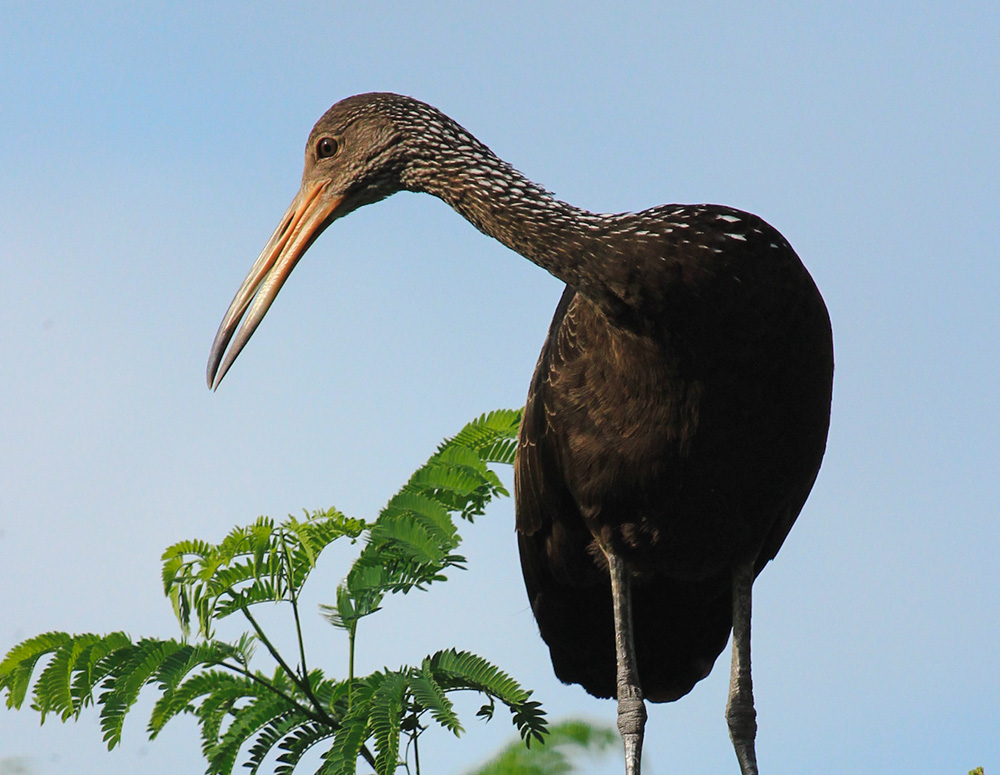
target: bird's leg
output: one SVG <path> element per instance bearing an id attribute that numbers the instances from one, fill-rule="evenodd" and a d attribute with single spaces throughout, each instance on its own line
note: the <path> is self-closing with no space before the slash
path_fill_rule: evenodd
<path id="1" fill-rule="evenodd" d="M 726 713 L 730 734 L 741 769 L 742 775 L 757 775 L 758 771 L 754 744 L 757 727 L 753 699 L 751 669 L 751 623 L 752 585 L 754 578 L 754 560 L 738 565 L 733 574 L 733 645 L 731 675 Z"/>
<path id="2" fill-rule="evenodd" d="M 639 775 L 646 712 L 636 664 L 631 601 L 631 588 L 624 561 L 612 550 L 606 549 L 612 589 L 617 665 L 618 727 L 624 743 L 626 766 L 626 775 Z"/>

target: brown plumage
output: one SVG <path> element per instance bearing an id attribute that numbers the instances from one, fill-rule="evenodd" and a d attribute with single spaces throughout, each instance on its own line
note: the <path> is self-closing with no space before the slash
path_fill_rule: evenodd
<path id="1" fill-rule="evenodd" d="M 645 696 L 654 701 L 676 700 L 704 677 L 727 642 L 732 622 L 731 568 L 748 553 L 754 554 L 755 574 L 775 555 L 807 497 L 820 465 L 828 427 L 832 370 L 830 327 L 821 298 L 793 252 L 768 225 L 742 213 L 746 241 L 718 235 L 718 216 L 731 210 L 708 207 L 684 210 L 690 226 L 684 232 L 698 248 L 683 251 L 664 243 L 645 246 L 654 267 L 658 252 L 674 251 L 675 266 L 663 268 L 662 308 L 637 326 L 617 326 L 598 307 L 568 288 L 559 304 L 533 379 L 522 428 L 516 470 L 519 547 L 528 594 L 559 677 L 601 697 L 616 695 L 615 658 L 608 575 L 600 545 L 610 546 L 626 559 L 632 573 L 638 667 Z M 712 240 L 733 242 L 707 260 L 702 245 Z"/>
<path id="2" fill-rule="evenodd" d="M 319 233 L 338 217 L 403 189 L 440 196 L 474 225 L 567 283 L 531 382 L 515 467 L 518 541 L 527 593 L 558 677 L 600 697 L 617 696 L 629 772 L 637 772 L 644 714 L 640 698 L 669 702 L 685 694 L 709 671 L 737 623 L 728 720 L 743 773 L 756 773 L 749 653 L 750 583 L 780 547 L 811 489 L 823 455 L 829 423 L 833 366 L 832 335 L 826 308 L 810 276 L 782 235 L 756 216 L 720 205 L 662 206 L 638 213 L 599 215 L 569 206 L 522 176 L 456 123 L 425 103 L 388 93 L 350 97 L 331 108 L 309 134 L 302 188 L 231 304 L 213 344 L 208 371 L 209 386 L 217 386 L 267 310 L 292 268 Z M 626 605 L 616 623 L 612 610 L 613 597 Z"/>

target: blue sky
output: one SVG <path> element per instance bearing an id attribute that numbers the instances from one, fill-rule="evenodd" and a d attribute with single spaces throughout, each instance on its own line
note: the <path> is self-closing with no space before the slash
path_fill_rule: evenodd
<path id="1" fill-rule="evenodd" d="M 756 212 L 778 227 L 796 248 L 824 293 L 834 322 L 837 367 L 831 440 L 817 487 L 780 554 L 755 585 L 754 664 L 763 771 L 962 773 L 977 765 L 1000 771 L 1000 586 L 998 582 L 1000 246 L 1000 10 L 993 4 L 866 3 L 631 4 L 627 10 L 568 3 L 280 4 L 172 4 L 167 11 L 125 3 L 80 7 L 36 1 L 0 7 L 0 505 L 0 649 L 52 629 L 172 636 L 177 630 L 158 582 L 161 549 L 183 538 L 219 539 L 233 524 L 329 505 L 370 517 L 444 437 L 484 410 L 521 405 L 560 287 L 559 282 L 478 232 L 432 197 L 403 194 L 342 219 L 313 246 L 217 394 L 203 384 L 209 345 L 233 293 L 297 189 L 308 129 L 334 101 L 359 91 L 398 90 L 439 106 L 529 176 L 572 203 L 599 211 L 634 210 L 666 202 L 718 202 Z M 533 688 L 554 717 L 572 714 L 612 722 L 615 707 L 555 681 L 521 589 L 509 500 L 463 532 L 471 570 L 430 593 L 395 600 L 362 631 L 363 671 L 410 662 L 448 644 L 476 650 Z M 139 716 L 126 725 L 123 748 L 105 753 L 94 713 L 70 726 L 0 709 L 0 771 L 23 762 L 35 773 L 202 772 L 194 724 L 183 722 L 149 744 Z M 736 772 L 723 716 L 729 661 L 723 656 L 712 675 L 680 702 L 652 708 L 647 739 L 649 772 Z M 461 774 L 511 735 L 501 718 L 456 740 L 441 735 L 425 752 L 428 771 Z M 316 660 L 342 671 L 346 649 L 317 615 L 308 628 Z M 328 599 L 351 557 L 331 556 L 314 583 L 315 603 Z"/>

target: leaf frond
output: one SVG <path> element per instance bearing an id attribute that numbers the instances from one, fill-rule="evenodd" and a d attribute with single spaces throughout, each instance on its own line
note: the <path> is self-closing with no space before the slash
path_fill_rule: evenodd
<path id="1" fill-rule="evenodd" d="M 429 659 L 425 659 L 419 671 L 414 670 L 410 677 L 410 686 L 413 698 L 422 708 L 428 710 L 436 721 L 443 727 L 459 736 L 464 730 L 454 709 L 453 703 L 446 696 L 444 688 L 435 680 Z"/>
<path id="2" fill-rule="evenodd" d="M 429 659 L 430 670 L 436 681 L 447 691 L 462 689 L 471 689 L 485 693 L 508 706 L 512 714 L 512 719 L 526 745 L 530 745 L 532 740 L 543 740 L 547 726 L 545 714 L 538 702 L 530 700 L 531 692 L 522 688 L 517 682 L 504 672 L 483 658 L 469 652 L 449 649 L 435 653 Z M 484 714 L 481 708 L 480 715 L 493 715 L 491 710 Z"/>
<path id="3" fill-rule="evenodd" d="M 152 682 L 165 660 L 185 645 L 177 641 L 147 638 L 119 652 L 127 652 L 127 658 L 112 670 L 101 686 L 105 690 L 98 699 L 101 705 L 100 722 L 104 740 L 110 749 L 120 743 L 125 716 L 137 700 L 141 689 L 148 683 Z"/>
<path id="4" fill-rule="evenodd" d="M 251 739 L 257 731 L 279 718 L 287 715 L 291 709 L 283 697 L 268 692 L 255 697 L 250 703 L 241 706 L 209 755 L 210 771 L 224 775 L 229 775 L 234 768 L 241 747 Z"/>
<path id="5" fill-rule="evenodd" d="M 250 770 L 250 775 L 254 775 L 258 771 L 266 757 L 279 743 L 289 733 L 308 722 L 308 718 L 296 710 L 291 710 L 281 714 L 272 719 L 264 725 L 258 734 L 252 746 L 248 749 L 247 760 L 244 765 Z"/>
<path id="6" fill-rule="evenodd" d="M 372 697 L 369 715 L 369 726 L 375 742 L 376 754 L 375 770 L 378 775 L 393 775 L 397 766 L 399 755 L 399 739 L 404 707 L 404 696 L 408 687 L 407 676 L 401 672 L 388 672 L 381 675 Z"/>
<path id="7" fill-rule="evenodd" d="M 0 689 L 6 689 L 8 694 L 6 702 L 8 708 L 20 708 L 25 698 L 35 666 L 43 656 L 57 651 L 72 642 L 73 636 L 64 632 L 50 632 L 36 636 L 17 645 L 10 650 L 0 664 Z"/>

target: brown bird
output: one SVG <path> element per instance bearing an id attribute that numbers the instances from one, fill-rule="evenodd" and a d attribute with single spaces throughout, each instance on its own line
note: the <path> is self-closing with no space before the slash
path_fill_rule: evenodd
<path id="1" fill-rule="evenodd" d="M 790 245 L 775 229 L 753 214 L 717 205 L 665 205 L 637 213 L 595 214 L 564 203 L 514 170 L 458 124 L 429 105 L 396 94 L 357 95 L 335 104 L 316 124 L 307 140 L 302 187 L 237 293 L 216 334 L 208 365 L 208 384 L 215 389 L 251 336 L 299 258 L 326 227 L 349 212 L 402 190 L 427 192 L 444 200 L 476 227 L 566 282 L 528 392 L 515 466 L 518 543 L 528 597 L 558 677 L 598 697 L 617 697 L 628 774 L 638 773 L 646 713 L 643 698 L 662 703 L 680 698 L 709 673 L 733 630 L 733 655 L 727 721 L 743 775 L 757 772 L 750 660 L 751 586 L 758 572 L 775 556 L 809 494 L 824 455 L 832 397 L 833 351 L 830 320 L 819 291 Z"/>

